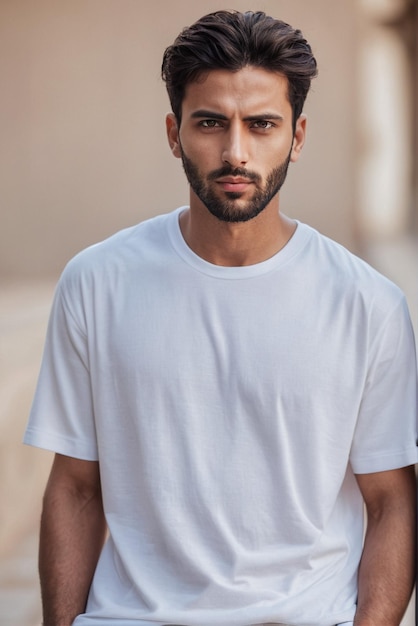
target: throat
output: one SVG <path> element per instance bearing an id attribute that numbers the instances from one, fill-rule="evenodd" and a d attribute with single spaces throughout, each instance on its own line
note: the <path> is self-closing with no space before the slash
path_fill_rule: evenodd
<path id="1" fill-rule="evenodd" d="M 195 216 L 189 208 L 180 215 L 180 228 L 185 241 L 195 254 L 211 264 L 228 267 L 237 267 L 253 265 L 263 262 L 274 256 L 286 245 L 293 235 L 297 226 L 294 221 L 283 215 L 277 213 L 277 219 L 267 225 L 264 220 L 255 219 L 247 222 L 237 224 L 223 223 L 216 219 L 206 220 L 210 223 L 203 225 Z"/>

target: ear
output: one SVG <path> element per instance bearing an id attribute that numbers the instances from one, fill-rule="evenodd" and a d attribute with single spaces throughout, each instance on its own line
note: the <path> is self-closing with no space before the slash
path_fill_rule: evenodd
<path id="1" fill-rule="evenodd" d="M 179 129 L 176 117 L 173 113 L 169 113 L 166 117 L 166 128 L 167 136 L 170 148 L 173 154 L 177 158 L 181 158 L 181 152 L 179 136 Z"/>
<path id="2" fill-rule="evenodd" d="M 306 115 L 303 114 L 299 116 L 296 122 L 291 154 L 291 162 L 295 162 L 298 160 L 304 144 L 305 143 L 306 131 L 307 120 Z"/>

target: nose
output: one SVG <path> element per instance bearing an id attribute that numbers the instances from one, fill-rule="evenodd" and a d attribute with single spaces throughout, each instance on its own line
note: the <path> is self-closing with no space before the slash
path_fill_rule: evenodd
<path id="1" fill-rule="evenodd" d="M 225 137 L 225 142 L 223 147 L 222 160 L 223 162 L 228 164 L 233 167 L 239 167 L 245 165 L 249 160 L 248 147 L 244 130 L 232 124 L 229 130 Z"/>

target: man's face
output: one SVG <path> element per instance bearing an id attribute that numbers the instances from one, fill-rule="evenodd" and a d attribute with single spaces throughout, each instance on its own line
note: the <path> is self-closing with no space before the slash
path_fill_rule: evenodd
<path id="1" fill-rule="evenodd" d="M 239 222 L 251 220 L 272 203 L 285 179 L 289 162 L 297 160 L 304 138 L 304 117 L 297 120 L 295 136 L 292 127 L 292 111 L 287 95 L 287 79 L 279 74 L 249 66 L 235 73 L 224 70 L 214 70 L 198 81 L 188 85 L 182 107 L 182 122 L 179 130 L 172 114 L 167 117 L 168 136 L 174 155 L 182 159 L 184 169 L 191 188 L 191 204 L 200 202 L 219 220 L 231 222 Z"/>

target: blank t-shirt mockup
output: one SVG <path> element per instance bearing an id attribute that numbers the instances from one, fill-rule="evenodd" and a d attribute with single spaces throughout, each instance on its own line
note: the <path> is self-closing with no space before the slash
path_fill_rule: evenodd
<path id="1" fill-rule="evenodd" d="M 363 505 L 355 475 L 398 468 L 416 463 L 416 406 L 414 341 L 405 299 L 398 287 L 336 243 L 301 222 L 287 245 L 269 260 L 244 267 L 219 267 L 200 258 L 185 243 L 178 224 L 182 208 L 125 230 L 77 255 L 65 268 L 56 292 L 40 377 L 24 441 L 61 454 L 100 463 L 104 508 L 109 531 L 91 587 L 86 612 L 76 618 L 73 626 L 159 626 L 167 623 L 194 626 L 240 626 L 276 622 L 302 626 L 329 626 L 354 619 L 357 594 L 357 573 L 363 539 Z"/>

